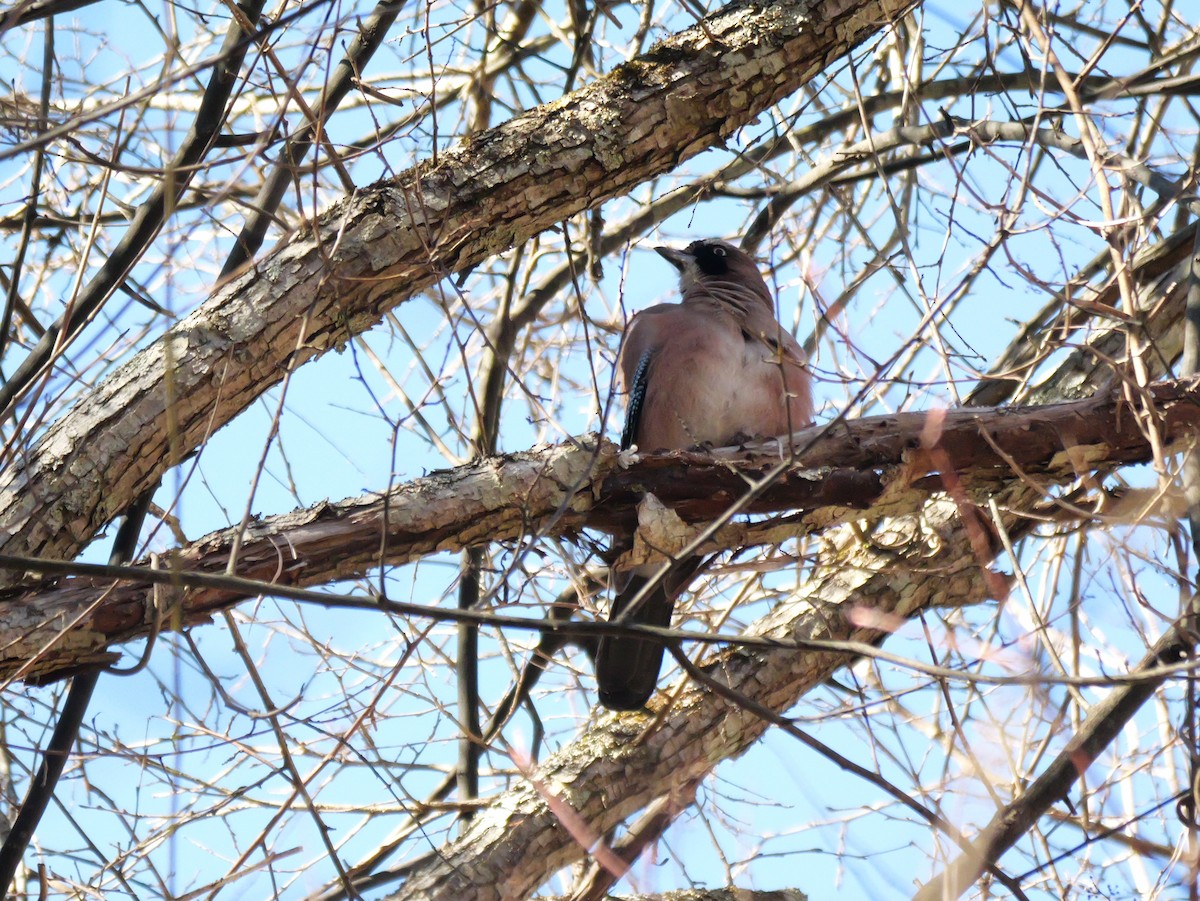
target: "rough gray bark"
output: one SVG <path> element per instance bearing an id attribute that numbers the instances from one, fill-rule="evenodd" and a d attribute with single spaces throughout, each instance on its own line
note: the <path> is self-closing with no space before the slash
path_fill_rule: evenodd
<path id="1" fill-rule="evenodd" d="M 0 552 L 69 559 L 130 502 L 295 367 L 339 346 L 379 322 L 383 314 L 453 272 L 460 271 L 610 197 L 614 197 L 720 142 L 913 6 L 915 0 L 795 0 L 783 3 L 739 2 L 653 47 L 648 53 L 558 102 L 530 111 L 392 179 L 364 188 L 326 212 L 314 224 L 220 287 L 207 302 L 105 381 L 0 475 Z"/>
<path id="2" fill-rule="evenodd" d="M 388 493 L 348 499 L 253 522 L 239 545 L 237 575 L 264 583 L 258 588 L 190 587 L 182 594 L 176 627 L 192 625 L 270 586 L 310 586 L 364 575 L 380 563 L 403 564 L 437 551 L 456 551 L 497 541 L 519 541 L 568 534 L 587 527 L 630 531 L 635 525 L 638 499 L 650 491 L 689 522 L 706 523 L 720 517 L 729 504 L 779 463 L 778 446 L 648 456 L 626 469 L 620 466 L 614 444 L 604 441 L 561 445 L 485 460 L 403 484 Z M 795 435 L 802 456 L 770 482 L 747 509 L 762 513 L 791 513 L 786 519 L 726 523 L 704 542 L 704 552 L 769 545 L 850 521 L 873 523 L 893 515 L 908 515 L 946 488 L 941 471 L 949 459 L 962 486 L 975 490 L 1025 478 L 1056 485 L 1082 471 L 1150 460 L 1153 449 L 1132 406 L 1120 394 L 1106 393 L 1085 400 L 1037 407 L 957 410 L 938 414 L 936 454 L 926 449 L 931 417 L 924 413 L 893 414 L 812 427 Z M 91 660 L 109 660 L 109 645 L 145 636 L 152 627 L 151 582 L 81 577 L 9 594 L 0 624 L 0 678 L 47 678 Z M 1194 434 L 1200 422 L 1200 386 L 1195 379 L 1152 386 L 1146 399 L 1166 440 Z M 169 569 L 183 573 L 225 574 L 238 529 L 215 532 L 172 554 Z M 387 535 L 382 557 L 380 535 Z"/>

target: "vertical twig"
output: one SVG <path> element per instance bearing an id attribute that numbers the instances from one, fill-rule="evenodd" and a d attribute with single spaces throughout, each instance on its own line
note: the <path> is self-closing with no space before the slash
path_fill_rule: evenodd
<path id="1" fill-rule="evenodd" d="M 74 676 L 50 740 L 43 752 L 41 763 L 0 851 L 0 894 L 6 897 L 12 892 L 13 882 L 25 852 L 51 800 L 66 763 L 77 741 L 81 726 L 102 670 L 98 668 Z M 109 561 L 112 565 L 128 563 L 136 553 L 138 537 L 157 484 L 141 496 L 127 512 L 115 538 Z"/>
<path id="2" fill-rule="evenodd" d="M 13 261 L 3 312 L 0 316 L 0 362 L 3 361 L 14 311 L 20 309 L 23 318 L 31 328 L 40 329 L 40 325 L 20 294 L 21 273 L 36 219 L 46 152 L 45 145 L 39 145 L 35 153 L 29 191 L 22 217 L 21 232 L 15 257 Z M 44 28 L 44 39 L 41 92 L 37 127 L 40 134 L 47 126 L 51 89 L 53 81 L 54 51 L 54 19 L 52 15 L 46 21 Z"/>

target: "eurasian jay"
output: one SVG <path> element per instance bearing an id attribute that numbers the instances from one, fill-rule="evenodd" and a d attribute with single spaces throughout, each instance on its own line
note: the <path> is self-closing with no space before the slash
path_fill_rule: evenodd
<path id="1" fill-rule="evenodd" d="M 682 303 L 655 305 L 635 315 L 628 326 L 619 361 L 623 388 L 628 394 L 626 421 L 620 446 L 648 451 L 689 448 L 701 444 L 724 446 L 755 436 L 776 438 L 811 424 L 813 407 L 810 378 L 803 349 L 776 319 L 773 296 L 751 257 L 731 244 L 718 240 L 697 240 L 683 250 L 661 247 L 655 250 L 679 271 Z M 596 675 L 601 703 L 612 710 L 634 710 L 643 706 L 655 689 L 665 649 L 660 642 L 623 637 L 604 637 L 597 646 Z M 663 568 L 657 564 L 638 567 L 614 598 L 609 621 L 669 627 L 676 599 L 702 564 L 700 557 L 677 561 L 647 590 L 646 586 Z"/>

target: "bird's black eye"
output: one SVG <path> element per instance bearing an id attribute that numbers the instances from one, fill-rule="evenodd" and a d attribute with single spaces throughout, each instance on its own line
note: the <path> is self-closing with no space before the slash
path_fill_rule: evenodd
<path id="1" fill-rule="evenodd" d="M 729 269 L 728 248 L 718 243 L 696 242 L 690 250 L 700 271 L 709 276 L 722 276 L 727 274 Z"/>

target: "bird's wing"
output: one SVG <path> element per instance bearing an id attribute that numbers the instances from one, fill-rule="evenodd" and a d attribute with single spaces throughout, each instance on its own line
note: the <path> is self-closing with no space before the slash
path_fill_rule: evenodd
<path id="1" fill-rule="evenodd" d="M 627 386 L 628 394 L 626 417 L 621 439 L 621 450 L 629 449 L 636 441 L 648 386 L 650 365 L 653 358 L 653 350 L 647 349 L 642 352 L 637 362 L 632 379 Z"/>

